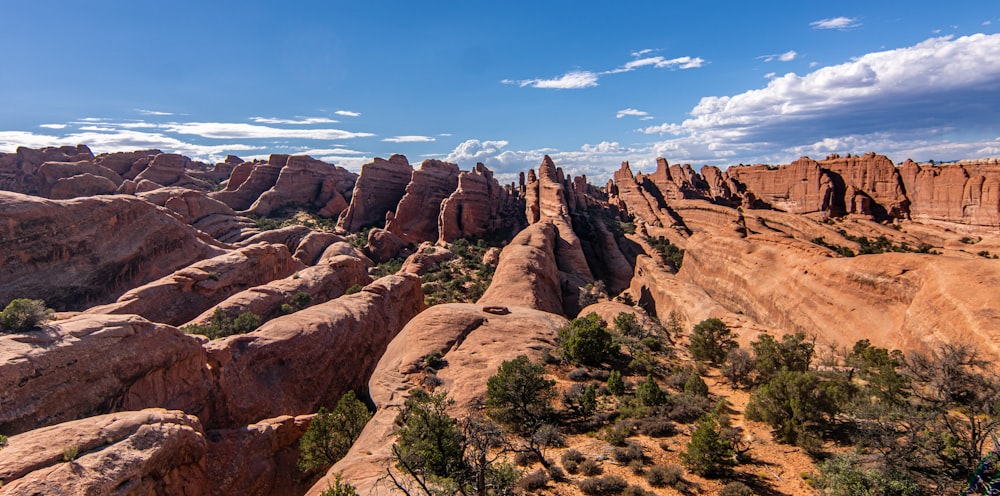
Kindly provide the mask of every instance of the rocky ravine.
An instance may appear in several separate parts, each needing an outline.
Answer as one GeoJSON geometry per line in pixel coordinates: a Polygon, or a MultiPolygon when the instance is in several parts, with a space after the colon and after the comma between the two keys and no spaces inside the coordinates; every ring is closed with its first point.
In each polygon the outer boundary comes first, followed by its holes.
{"type": "MultiPolygon", "coordinates": [[[[0,303],[19,297],[42,298],[64,314],[37,332],[0,334],[0,432],[11,437],[0,453],[0,495],[50,492],[148,494],[317,494],[340,472],[366,495],[392,492],[379,481],[389,460],[396,409],[423,377],[422,357],[440,351],[449,365],[437,374],[461,415],[485,394],[485,382],[503,360],[553,347],[557,330],[580,311],[581,294],[599,280],[614,294],[624,290],[651,316],[675,316],[687,326],[714,316],[739,330],[744,343],[760,333],[805,332],[834,347],[865,338],[888,348],[914,349],[946,341],[974,342],[987,357],[1000,358],[1000,263],[983,255],[1000,254],[1000,164],[992,160],[943,165],[895,164],[876,154],[799,160],[784,166],[703,167],[700,172],[659,159],[652,174],[634,174],[627,163],[600,189],[567,175],[547,157],[516,184],[500,185],[481,163],[466,172],[446,162],[426,161],[415,169],[401,154],[364,165],[359,175],[310,158],[273,155],[266,161],[245,162],[235,157],[211,166],[154,150],[95,155],[83,146],[0,153],[0,303]],[[317,483],[296,470],[297,443],[319,406],[332,406],[348,389],[369,396],[378,409],[351,453],[317,483]],[[446,258],[446,249],[415,248],[425,242],[445,244],[460,238],[506,239],[491,285],[479,301],[425,307],[419,274],[446,258]],[[177,326],[208,322],[216,308],[231,317],[250,310],[263,324],[251,333],[214,340],[181,332],[177,326]],[[336,234],[300,225],[261,232],[254,218],[297,210],[337,225],[336,234]],[[371,280],[372,263],[415,252],[400,274],[371,280]],[[658,236],[685,250],[680,270],[674,270],[652,246],[658,236]],[[842,256],[878,238],[907,252],[842,256]],[[374,226],[361,250],[343,236],[374,226]],[[283,306],[299,293],[308,295],[312,306],[288,310],[283,306]],[[61,460],[69,446],[79,451],[72,464],[61,460]],[[620,221],[634,221],[635,233],[622,232],[620,221]]],[[[616,313],[617,304],[603,303],[588,310],[616,313]]]]}

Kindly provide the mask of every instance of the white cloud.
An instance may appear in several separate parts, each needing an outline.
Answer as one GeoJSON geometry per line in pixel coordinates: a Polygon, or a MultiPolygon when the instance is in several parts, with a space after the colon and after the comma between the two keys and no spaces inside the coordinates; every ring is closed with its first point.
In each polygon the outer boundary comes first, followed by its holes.
{"type": "Polygon", "coordinates": [[[175,115],[171,112],[167,112],[150,110],[142,109],[135,109],[135,111],[143,115],[156,116],[168,116],[175,115]]]}
{"type": "Polygon", "coordinates": [[[335,148],[331,149],[307,149],[295,152],[295,154],[309,155],[315,158],[320,156],[329,155],[364,155],[366,152],[357,151],[343,148],[335,148]]]}
{"type": "Polygon", "coordinates": [[[42,128],[55,129],[63,129],[67,127],[67,125],[65,124],[42,124],[38,126],[42,128]]]}
{"type": "Polygon", "coordinates": [[[532,79],[518,81],[508,80],[501,81],[506,84],[516,84],[521,87],[528,87],[546,89],[579,89],[597,86],[598,74],[588,71],[573,71],[552,79],[532,79]]]}
{"type": "Polygon", "coordinates": [[[640,118],[639,120],[644,121],[652,120],[655,118],[652,116],[648,115],[640,118]]]}
{"type": "Polygon", "coordinates": [[[705,61],[699,57],[694,57],[684,56],[671,59],[667,59],[660,56],[637,59],[626,63],[623,67],[605,72],[605,74],[613,74],[625,72],[629,72],[641,67],[650,66],[657,68],[676,68],[683,69],[698,68],[702,66],[705,61]]]}
{"type": "Polygon", "coordinates": [[[766,73],[763,77],[766,79],[773,79],[776,75],[776,73],[774,72],[768,72],[770,73],[766,73]]]}
{"type": "Polygon", "coordinates": [[[983,147],[975,136],[965,136],[961,141],[976,145],[944,145],[947,134],[966,135],[997,130],[990,117],[1000,110],[1000,35],[977,34],[955,39],[948,37],[933,38],[909,47],[870,53],[838,65],[821,68],[801,76],[792,72],[772,79],[765,87],[730,96],[706,96],[690,112],[691,117],[681,123],[665,123],[639,130],[648,134],[673,134],[678,137],[653,145],[658,152],[681,158],[716,163],[734,155],[746,160],[778,162],[793,159],[804,152],[863,151],[922,153],[937,150],[940,159],[949,150],[964,159],[983,147]],[[801,143],[813,143],[803,149],[801,143]]]}
{"type": "Polygon", "coordinates": [[[288,138],[303,139],[336,140],[369,137],[375,136],[371,133],[361,132],[353,132],[335,129],[287,129],[241,123],[190,122],[188,123],[170,123],[159,126],[164,130],[175,133],[200,136],[207,138],[222,139],[288,138]]]}
{"type": "Polygon", "coordinates": [[[117,130],[113,132],[103,132],[91,131],[74,133],[62,136],[44,135],[18,131],[0,131],[0,151],[13,151],[19,146],[26,146],[34,148],[69,145],[86,144],[96,153],[114,152],[123,150],[158,149],[165,152],[182,154],[197,160],[211,161],[221,161],[227,154],[243,151],[266,149],[264,147],[233,143],[213,145],[203,145],[188,143],[175,138],[158,133],[150,133],[127,130],[117,130]]]}
{"type": "Polygon", "coordinates": [[[353,111],[345,110],[339,110],[334,112],[337,115],[349,117],[357,117],[361,115],[361,114],[362,113],[353,111]]]}
{"type": "Polygon", "coordinates": [[[630,108],[625,108],[627,109],[619,110],[616,114],[616,118],[620,119],[626,116],[648,117],[649,115],[647,112],[636,109],[630,108]]]}
{"type": "Polygon", "coordinates": [[[339,121],[323,117],[304,117],[296,119],[271,118],[259,117],[251,117],[251,121],[264,124],[276,124],[299,125],[325,124],[334,123],[338,123],[339,121]]]}
{"type": "Polygon", "coordinates": [[[382,140],[383,142],[400,143],[432,142],[437,140],[435,138],[427,136],[411,135],[405,135],[403,136],[397,136],[386,138],[382,140]]]}
{"type": "Polygon", "coordinates": [[[437,135],[441,137],[450,137],[453,135],[450,133],[441,133],[437,135]]]}
{"type": "Polygon", "coordinates": [[[654,50],[652,49],[643,49],[638,51],[630,53],[634,57],[641,57],[650,53],[654,52],[654,50]]]}
{"type": "Polygon", "coordinates": [[[842,16],[842,17],[829,18],[811,22],[810,25],[813,29],[828,29],[847,30],[857,28],[863,25],[861,24],[858,18],[851,18],[842,16]]]}
{"type": "Polygon", "coordinates": [[[755,58],[759,59],[763,59],[765,63],[777,60],[784,62],[788,62],[793,60],[798,56],[797,52],[793,50],[788,50],[790,51],[780,54],[763,55],[755,58]]]}

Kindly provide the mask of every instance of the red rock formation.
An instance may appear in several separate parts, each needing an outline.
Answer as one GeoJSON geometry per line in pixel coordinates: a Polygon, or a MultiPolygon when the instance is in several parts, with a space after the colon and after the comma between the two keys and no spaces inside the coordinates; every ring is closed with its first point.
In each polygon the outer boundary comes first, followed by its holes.
{"type": "Polygon", "coordinates": [[[205,470],[211,491],[203,494],[219,495],[250,494],[277,496],[298,496],[304,494],[309,488],[312,475],[301,472],[296,465],[299,456],[298,441],[308,428],[313,415],[290,416],[285,415],[242,427],[210,431],[207,436],[211,439],[205,459],[205,470]]]}
{"type": "Polygon", "coordinates": [[[153,321],[176,325],[184,324],[214,305],[239,292],[270,281],[288,276],[305,266],[292,258],[287,246],[264,243],[258,243],[221,255],[195,263],[170,275],[128,291],[114,303],[88,309],[87,313],[137,314],[153,321]]]}
{"type": "Polygon", "coordinates": [[[405,193],[395,210],[395,217],[386,223],[386,229],[398,236],[406,243],[418,244],[424,241],[436,241],[438,237],[438,219],[442,202],[457,189],[459,170],[457,165],[436,160],[426,160],[421,163],[420,167],[412,172],[411,179],[405,188],[405,193]]]}
{"type": "Polygon", "coordinates": [[[0,450],[0,493],[7,495],[75,494],[207,494],[212,486],[205,473],[206,439],[197,418],[178,411],[151,409],[117,413],[68,422],[10,437],[8,446],[0,450]],[[78,456],[68,464],[64,459],[65,449],[75,446],[78,456]]]}
{"type": "Polygon", "coordinates": [[[499,264],[493,277],[491,285],[477,303],[483,305],[515,306],[535,309],[558,314],[563,312],[562,293],[554,251],[556,243],[557,229],[553,224],[546,222],[538,222],[522,230],[501,252],[499,264]]]}
{"type": "Polygon", "coordinates": [[[376,158],[373,162],[363,165],[348,208],[342,213],[338,223],[339,227],[349,232],[356,232],[365,227],[372,226],[382,226],[387,212],[393,211],[404,195],[413,171],[404,155],[393,155],[387,160],[376,158]]]}
{"type": "Polygon", "coordinates": [[[263,193],[275,185],[282,169],[288,160],[289,155],[272,154],[266,162],[245,163],[235,168],[225,190],[211,193],[214,198],[227,204],[235,210],[240,211],[250,208],[263,193]]]}
{"type": "Polygon", "coordinates": [[[417,251],[408,257],[404,262],[400,270],[401,273],[408,273],[420,276],[424,275],[433,268],[437,267],[443,262],[454,258],[454,253],[443,247],[431,245],[430,243],[424,243],[419,247],[417,251]]]}
{"type": "Polygon", "coordinates": [[[726,176],[745,186],[746,190],[751,191],[757,199],[774,208],[788,212],[799,214],[822,212],[837,213],[832,211],[835,191],[833,181],[821,168],[816,161],[804,157],[790,164],[774,168],[763,165],[730,167],[726,172],[726,176]]]}
{"type": "Polygon", "coordinates": [[[147,180],[162,186],[176,186],[205,191],[210,190],[209,185],[193,178],[187,174],[187,168],[190,167],[191,161],[188,157],[176,154],[161,154],[155,156],[146,168],[133,178],[137,182],[147,180]]]}
{"type": "Polygon", "coordinates": [[[66,320],[50,323],[44,332],[21,334],[0,334],[0,431],[10,435],[79,418],[121,410],[161,407],[196,412],[204,405],[210,386],[210,376],[206,364],[206,355],[199,340],[168,326],[154,323],[133,315],[83,315],[66,320]]]}
{"type": "Polygon", "coordinates": [[[510,306],[508,314],[486,313],[480,305],[458,304],[445,304],[432,307],[414,318],[390,344],[369,381],[369,393],[378,410],[348,454],[330,469],[326,477],[315,484],[307,494],[317,496],[331,483],[334,474],[340,474],[358,489],[359,494],[395,494],[386,486],[377,483],[391,462],[390,452],[397,426],[394,421],[410,390],[421,384],[424,367],[424,357],[433,352],[441,352],[448,365],[436,373],[442,382],[441,387],[455,403],[449,410],[449,414],[460,417],[475,409],[485,395],[487,379],[496,373],[501,363],[523,354],[537,361],[541,350],[553,346],[559,328],[567,324],[566,320],[553,314],[510,306]]]}
{"type": "Polygon", "coordinates": [[[82,196],[91,196],[95,194],[113,194],[122,181],[121,177],[113,171],[105,167],[95,164],[89,160],[75,162],[46,162],[39,167],[34,180],[37,195],[57,199],[67,199],[82,196]]]}
{"type": "Polygon", "coordinates": [[[376,263],[381,263],[397,257],[402,249],[408,244],[402,239],[394,233],[384,229],[374,228],[369,231],[367,241],[364,250],[366,255],[376,263]]]}
{"type": "Polygon", "coordinates": [[[299,207],[312,210],[327,209],[327,214],[336,209],[331,206],[347,204],[342,195],[351,193],[357,176],[345,169],[305,156],[291,156],[280,170],[277,180],[271,188],[263,192],[253,204],[247,209],[247,213],[266,217],[276,210],[287,207],[299,207]]]}
{"type": "Polygon", "coordinates": [[[99,154],[95,158],[95,163],[103,167],[109,168],[124,179],[133,179],[148,166],[150,161],[156,156],[163,153],[159,150],[152,149],[147,150],[128,152],[120,152],[99,154]]]}
{"type": "Polygon", "coordinates": [[[939,166],[931,165],[919,165],[909,160],[900,169],[902,181],[910,203],[909,209],[912,220],[937,224],[969,233],[996,233],[1000,223],[1000,164],[986,161],[939,166]]]}
{"type": "Polygon", "coordinates": [[[497,234],[503,235],[521,228],[525,225],[524,208],[520,203],[520,195],[512,194],[502,187],[493,176],[492,172],[480,162],[470,171],[463,171],[459,173],[456,190],[441,203],[438,227],[439,241],[450,242],[460,238],[474,239],[497,234]]]}
{"type": "Polygon", "coordinates": [[[121,196],[105,196],[58,201],[0,191],[0,210],[5,218],[0,229],[0,306],[17,297],[41,298],[56,309],[81,309],[96,302],[106,302],[117,297],[125,290],[158,278],[202,258],[222,253],[213,240],[191,228],[166,211],[139,199],[121,196]]]}
{"type": "Polygon", "coordinates": [[[35,177],[41,165],[47,162],[70,162],[91,161],[95,158],[89,148],[83,144],[75,147],[71,146],[42,148],[38,150],[25,147],[18,147],[15,153],[0,153],[0,190],[10,191],[28,194],[36,194],[35,177]]]}
{"type": "Polygon", "coordinates": [[[381,278],[360,291],[268,322],[252,333],[215,340],[206,346],[218,386],[208,420],[203,415],[202,419],[208,426],[239,425],[282,414],[315,412],[319,406],[332,406],[346,390],[362,390],[387,344],[411,318],[424,309],[420,278],[410,275],[395,275],[381,278]]]}
{"type": "MultiPolygon", "coordinates": [[[[846,213],[865,213],[860,211],[853,211],[849,208],[858,191],[874,200],[870,207],[878,207],[878,211],[870,212],[877,218],[906,218],[909,202],[905,196],[900,176],[895,166],[886,156],[868,153],[862,156],[851,156],[844,158],[834,155],[818,163],[821,168],[838,176],[843,180],[844,188],[835,183],[835,198],[839,201],[840,197],[844,199],[846,213]]],[[[855,200],[853,206],[856,210],[862,206],[855,200]]]]}
{"type": "Polygon", "coordinates": [[[169,209],[181,216],[186,222],[203,232],[220,241],[228,243],[234,243],[242,241],[259,232],[256,223],[246,217],[239,216],[227,205],[209,196],[204,192],[174,187],[158,188],[148,192],[140,192],[136,195],[149,202],[169,209]]]}

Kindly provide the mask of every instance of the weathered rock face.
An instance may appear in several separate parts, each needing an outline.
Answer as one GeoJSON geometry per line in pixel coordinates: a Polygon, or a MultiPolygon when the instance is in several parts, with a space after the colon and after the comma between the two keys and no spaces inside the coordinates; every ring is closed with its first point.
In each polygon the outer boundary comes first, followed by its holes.
{"type": "Polygon", "coordinates": [[[244,312],[252,312],[264,321],[269,320],[282,314],[281,305],[288,303],[298,292],[310,295],[312,304],[319,304],[341,296],[354,285],[367,285],[372,281],[366,270],[372,263],[348,243],[341,240],[336,246],[331,246],[317,264],[301,270],[290,276],[242,291],[224,300],[214,307],[207,310],[189,323],[206,325],[217,307],[227,315],[235,317],[244,312]]]}
{"type": "Polygon", "coordinates": [[[255,162],[241,164],[235,168],[225,190],[211,193],[212,197],[228,205],[235,210],[242,211],[251,207],[264,192],[272,188],[276,183],[282,169],[288,160],[288,155],[271,154],[267,162],[255,162]]]}
{"type": "Polygon", "coordinates": [[[8,446],[0,450],[0,495],[69,494],[208,494],[211,484],[205,473],[206,439],[197,418],[178,411],[149,409],[140,411],[121,412],[68,422],[10,437],[8,446]],[[64,462],[64,450],[74,446],[79,452],[76,460],[64,462]]]}
{"type": "Polygon", "coordinates": [[[176,186],[205,191],[210,189],[206,183],[196,180],[187,174],[187,169],[192,161],[187,157],[175,154],[161,154],[155,156],[146,168],[133,178],[137,182],[147,180],[162,186],[176,186]]]}
{"type": "Polygon", "coordinates": [[[295,465],[299,456],[298,441],[308,428],[312,415],[292,416],[286,415],[238,428],[209,431],[210,442],[205,460],[205,470],[210,486],[210,494],[218,495],[249,494],[277,496],[297,496],[305,493],[309,488],[308,480],[312,477],[301,472],[295,465]]]}
{"type": "MultiPolygon", "coordinates": [[[[206,355],[199,340],[168,326],[154,323],[133,315],[82,315],[65,321],[53,322],[40,332],[0,335],[0,431],[9,435],[88,416],[123,410],[159,407],[196,412],[204,405],[210,386],[210,378],[206,363],[206,355]]],[[[5,449],[0,451],[0,456],[7,454],[5,449]]]]}
{"type": "Polygon", "coordinates": [[[208,420],[202,418],[208,426],[239,425],[282,414],[315,412],[319,406],[332,407],[342,394],[349,390],[362,390],[385,347],[407,322],[424,308],[419,277],[397,275],[384,277],[365,287],[361,292],[339,298],[268,322],[252,333],[215,340],[207,345],[211,366],[217,378],[218,386],[208,420]]]}
{"type": "Polygon", "coordinates": [[[441,202],[438,224],[439,241],[450,242],[462,238],[474,239],[489,236],[505,236],[522,228],[528,223],[524,216],[525,208],[522,197],[507,191],[495,179],[492,172],[479,162],[471,171],[463,171],[458,174],[457,189],[441,202]]]}
{"type": "Polygon", "coordinates": [[[366,245],[365,246],[365,253],[376,263],[381,263],[396,257],[408,243],[391,231],[384,229],[374,228],[369,231],[366,245]]]}
{"type": "Polygon", "coordinates": [[[797,214],[820,212],[831,212],[834,204],[834,184],[832,179],[824,172],[816,161],[804,157],[788,165],[772,168],[764,165],[731,167],[727,170],[727,175],[751,191],[757,199],[774,208],[797,214]]]}
{"type": "Polygon", "coordinates": [[[180,325],[193,319],[207,309],[234,294],[270,281],[288,276],[305,266],[292,258],[287,246],[264,243],[258,243],[209,259],[200,261],[172,274],[129,291],[113,303],[88,309],[87,313],[137,314],[153,321],[176,325],[180,325]]]}
{"type": "Polygon", "coordinates": [[[538,222],[523,230],[502,250],[499,263],[490,286],[477,303],[483,305],[492,305],[531,308],[546,312],[560,314],[563,308],[559,276],[554,253],[557,231],[553,224],[545,222],[538,222]]]}
{"type": "Polygon", "coordinates": [[[386,213],[394,210],[404,195],[413,171],[405,156],[401,155],[393,155],[387,160],[376,158],[373,162],[363,165],[355,186],[349,207],[341,215],[337,225],[346,231],[355,232],[369,226],[382,226],[386,213]]]}
{"type": "MultiPolygon", "coordinates": [[[[406,258],[399,272],[409,273],[420,276],[425,274],[433,268],[450,259],[454,258],[454,253],[443,247],[431,245],[430,243],[425,243],[420,246],[416,252],[406,258]]],[[[499,249],[496,249],[497,256],[499,256],[499,249]]]]}
{"type": "Polygon", "coordinates": [[[121,177],[115,172],[105,167],[96,164],[89,160],[75,162],[46,162],[39,167],[34,180],[37,195],[57,199],[67,199],[82,196],[91,196],[97,194],[113,194],[122,181],[121,177]]]}
{"type": "MultiPolygon", "coordinates": [[[[343,168],[334,166],[307,156],[291,156],[280,170],[278,177],[273,186],[258,197],[246,212],[260,216],[267,216],[276,210],[286,207],[302,207],[315,210],[327,208],[327,213],[337,209],[333,205],[346,205],[344,194],[350,194],[356,180],[357,176],[343,168]]],[[[341,213],[337,211],[334,215],[341,213]]]]}
{"type": "Polygon", "coordinates": [[[386,224],[386,230],[390,231],[401,238],[404,242],[418,244],[424,241],[434,241],[438,239],[438,219],[443,201],[455,192],[458,185],[459,169],[457,165],[437,160],[426,160],[421,163],[420,167],[412,172],[411,178],[405,189],[405,193],[395,210],[395,217],[386,224]]]}
{"type": "Polygon", "coordinates": [[[95,159],[96,163],[113,171],[124,179],[133,179],[148,166],[150,161],[156,156],[163,153],[159,150],[152,149],[148,150],[125,152],[106,153],[98,155],[95,159]]]}
{"type": "Polygon", "coordinates": [[[900,170],[907,197],[910,201],[909,210],[913,220],[937,224],[965,232],[978,233],[995,232],[1000,223],[1000,164],[987,161],[940,166],[922,165],[907,160],[900,170]]]}
{"type": "Polygon", "coordinates": [[[842,207],[838,202],[833,205],[834,212],[863,213],[872,215],[878,219],[895,218],[905,218],[908,212],[909,202],[904,193],[903,186],[898,170],[886,156],[869,153],[862,156],[844,157],[834,155],[818,163],[821,168],[834,174],[834,202],[845,201],[842,207]],[[859,193],[871,199],[871,207],[876,209],[870,212],[861,211],[859,203],[850,201],[859,193]]]}
{"type": "Polygon", "coordinates": [[[487,313],[481,305],[459,304],[444,304],[432,307],[414,318],[390,344],[371,377],[369,384],[370,395],[378,410],[348,454],[330,469],[326,478],[317,482],[307,494],[319,495],[333,479],[333,474],[342,473],[344,478],[358,489],[359,494],[392,494],[386,484],[376,484],[391,462],[390,452],[396,429],[394,420],[411,389],[421,384],[425,355],[440,351],[448,365],[436,373],[455,404],[448,413],[459,417],[474,409],[478,401],[485,397],[487,379],[496,373],[501,363],[523,354],[536,361],[542,349],[552,348],[558,329],[568,323],[565,319],[552,314],[524,308],[510,307],[507,314],[487,313]]]}
{"type": "Polygon", "coordinates": [[[87,146],[83,145],[74,146],[52,147],[37,149],[18,147],[15,153],[0,153],[0,190],[29,194],[37,194],[36,175],[41,165],[47,162],[70,162],[92,161],[94,158],[93,154],[87,146]]]}
{"type": "Polygon", "coordinates": [[[105,196],[58,201],[0,191],[0,209],[4,217],[0,225],[0,305],[5,306],[13,297],[41,298],[58,310],[83,309],[90,305],[111,300],[125,290],[163,276],[196,260],[222,253],[212,240],[188,226],[169,213],[137,198],[121,196],[105,196]]]}
{"type": "Polygon", "coordinates": [[[189,224],[196,225],[199,221],[211,215],[226,215],[235,216],[236,214],[228,205],[212,198],[203,192],[177,187],[165,187],[148,192],[139,193],[135,195],[146,201],[169,209],[181,216],[189,224]]]}

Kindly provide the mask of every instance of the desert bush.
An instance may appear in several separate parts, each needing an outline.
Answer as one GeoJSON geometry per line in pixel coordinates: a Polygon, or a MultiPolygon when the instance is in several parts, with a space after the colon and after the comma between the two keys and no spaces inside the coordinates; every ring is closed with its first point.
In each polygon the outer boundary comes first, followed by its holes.
{"type": "Polygon", "coordinates": [[[568,326],[559,329],[559,340],[564,356],[572,362],[577,363],[596,366],[613,358],[618,352],[618,347],[613,342],[612,335],[608,331],[605,324],[596,313],[591,313],[584,317],[573,319],[568,326]]]}
{"type": "Polygon", "coordinates": [[[541,461],[541,457],[537,453],[533,451],[520,451],[515,454],[514,458],[514,462],[517,466],[526,467],[532,465],[541,461]]]}
{"type": "Polygon", "coordinates": [[[735,463],[735,453],[729,441],[724,438],[720,427],[712,416],[707,416],[699,420],[697,428],[693,433],[685,451],[680,453],[680,457],[685,466],[692,472],[705,477],[712,478],[719,477],[727,474],[735,463]]]}
{"type": "Polygon", "coordinates": [[[805,334],[800,332],[793,334],[785,334],[780,342],[774,339],[771,335],[761,334],[756,341],[750,342],[755,356],[755,368],[759,376],[759,382],[768,382],[783,369],[793,371],[804,372],[808,370],[814,351],[814,342],[805,342],[805,334]]]}
{"type": "Polygon", "coordinates": [[[604,495],[619,494],[623,492],[628,485],[624,479],[616,475],[607,475],[600,477],[585,479],[578,482],[578,486],[583,493],[589,495],[604,495]]]}
{"type": "Polygon", "coordinates": [[[182,327],[181,330],[191,334],[198,334],[203,335],[211,339],[216,339],[232,335],[245,334],[254,330],[261,325],[260,317],[251,312],[246,312],[242,313],[235,318],[230,317],[220,307],[216,307],[207,325],[200,325],[194,324],[182,327]]]}
{"type": "Polygon", "coordinates": [[[722,375],[727,378],[734,389],[737,388],[750,385],[750,375],[754,369],[754,360],[750,353],[741,348],[737,347],[730,350],[721,369],[722,375]]]}
{"type": "Polygon", "coordinates": [[[619,420],[613,425],[605,429],[603,435],[603,439],[609,443],[616,446],[624,446],[627,437],[631,436],[634,426],[631,420],[619,420]]]}
{"type": "Polygon", "coordinates": [[[639,339],[645,336],[645,332],[634,314],[625,312],[620,312],[613,320],[613,328],[621,335],[639,339]]]}
{"type": "Polygon", "coordinates": [[[560,467],[549,462],[548,473],[552,480],[557,481],[566,481],[566,472],[560,467]]]}
{"type": "Polygon", "coordinates": [[[665,465],[657,464],[648,469],[645,476],[646,481],[653,487],[674,487],[682,480],[684,471],[679,465],[665,465]]]}
{"type": "Polygon", "coordinates": [[[657,416],[655,417],[648,417],[637,420],[637,427],[639,432],[644,435],[652,437],[670,437],[677,434],[677,428],[673,421],[664,417],[657,416]]]}
{"type": "Polygon", "coordinates": [[[16,298],[9,303],[0,314],[0,331],[15,332],[26,332],[34,329],[41,323],[51,318],[54,310],[46,308],[44,300],[36,300],[24,298],[16,298]]]}
{"type": "Polygon", "coordinates": [[[346,482],[342,481],[342,476],[336,473],[334,481],[328,488],[321,493],[321,496],[359,496],[354,486],[346,482]]]}
{"type": "Polygon", "coordinates": [[[692,373],[689,376],[684,386],[684,393],[696,396],[707,397],[709,393],[709,388],[700,375],[692,373]]]}
{"type": "Polygon", "coordinates": [[[516,485],[518,489],[523,491],[532,492],[545,487],[551,477],[543,470],[539,469],[526,475],[519,480],[516,485]]]}
{"type": "Polygon", "coordinates": [[[561,461],[565,467],[566,463],[570,462],[577,463],[577,464],[585,460],[586,460],[586,456],[582,454],[579,450],[572,448],[564,452],[561,457],[561,461]]]}
{"type": "Polygon", "coordinates": [[[598,475],[602,473],[603,471],[599,463],[592,459],[586,459],[579,463],[579,472],[583,475],[590,477],[598,475]]]}
{"type": "Polygon", "coordinates": [[[674,421],[687,424],[695,421],[711,409],[712,405],[709,399],[705,397],[688,394],[679,394],[669,397],[670,410],[668,416],[674,421]]]}
{"type": "Polygon", "coordinates": [[[690,339],[690,343],[688,347],[692,357],[696,360],[707,361],[715,365],[722,364],[730,350],[738,346],[735,340],[736,336],[722,320],[715,318],[710,318],[701,322],[694,327],[690,339]]]}
{"type": "Polygon", "coordinates": [[[767,422],[773,428],[776,438],[782,442],[806,447],[816,445],[817,433],[828,426],[846,402],[848,386],[837,381],[821,380],[820,376],[813,372],[804,372],[782,369],[772,380],[758,389],[752,396],[745,410],[746,419],[767,422]]]}
{"type": "Polygon", "coordinates": [[[532,440],[537,444],[541,446],[552,447],[565,447],[565,439],[557,426],[552,424],[543,424],[532,434],[532,440]]]}
{"type": "Polygon", "coordinates": [[[753,496],[757,493],[750,488],[750,487],[739,481],[734,481],[727,484],[721,488],[718,494],[720,496],[753,496]]]}
{"type": "Polygon", "coordinates": [[[585,381],[590,379],[590,374],[586,369],[582,368],[576,368],[568,373],[567,376],[568,379],[573,381],[580,382],[585,381]]]}
{"type": "Polygon", "coordinates": [[[642,445],[634,442],[627,442],[625,447],[615,448],[612,453],[612,457],[619,463],[625,464],[634,460],[643,460],[644,457],[642,445]]]}
{"type": "Polygon", "coordinates": [[[332,411],[321,408],[311,422],[309,428],[300,440],[300,457],[297,464],[304,473],[331,466],[345,455],[359,435],[372,415],[361,401],[357,399],[353,391],[348,391],[340,399],[332,411]]]}
{"type": "Polygon", "coordinates": [[[607,381],[607,386],[608,392],[616,396],[622,396],[625,392],[625,386],[620,372],[616,371],[611,371],[607,381]]]}
{"type": "Polygon", "coordinates": [[[663,344],[661,340],[656,337],[652,336],[647,336],[640,339],[641,344],[646,347],[650,351],[656,353],[663,350],[663,344]]]}
{"type": "Polygon", "coordinates": [[[529,436],[552,415],[551,401],[555,395],[555,382],[544,378],[545,368],[540,364],[534,364],[523,354],[514,359],[502,363],[496,375],[489,378],[487,382],[487,397],[486,406],[490,416],[500,423],[521,435],[529,436]]]}
{"type": "Polygon", "coordinates": [[[639,385],[636,389],[636,398],[642,405],[651,407],[661,405],[666,403],[667,397],[650,373],[644,382],[639,385]]]}

